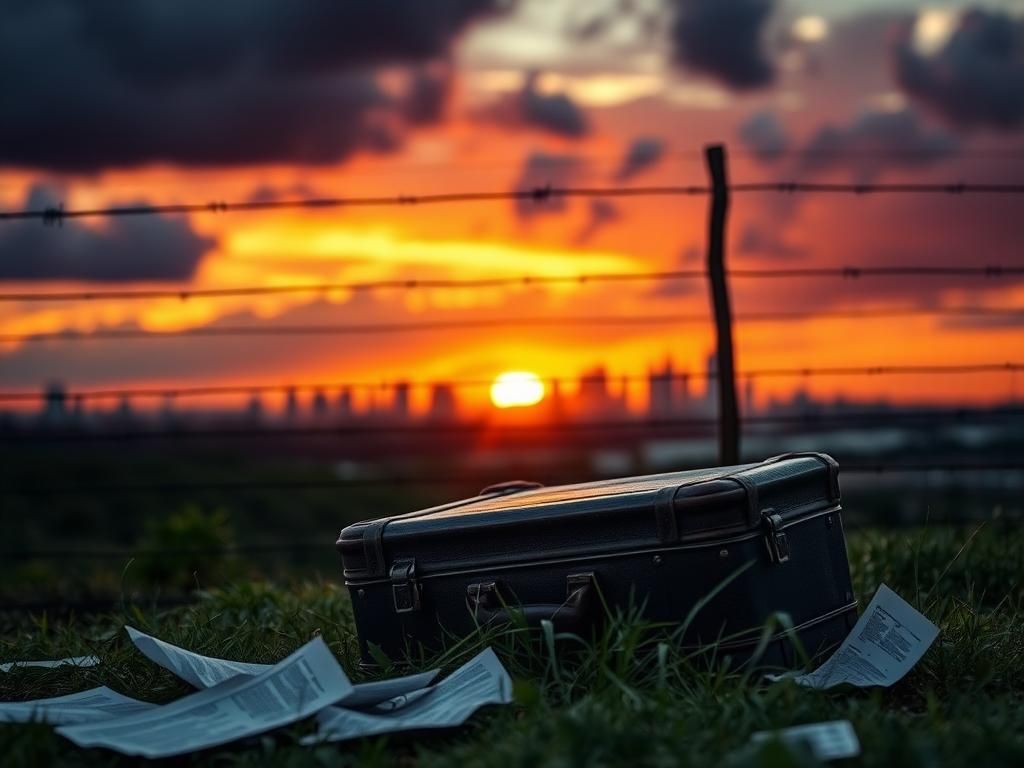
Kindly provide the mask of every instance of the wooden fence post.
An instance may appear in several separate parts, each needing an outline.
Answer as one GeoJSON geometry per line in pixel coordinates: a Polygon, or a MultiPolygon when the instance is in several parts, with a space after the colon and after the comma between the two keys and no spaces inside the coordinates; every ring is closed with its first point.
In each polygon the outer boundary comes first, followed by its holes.
{"type": "Polygon", "coordinates": [[[719,424],[719,465],[739,464],[739,415],[737,406],[730,302],[724,262],[725,258],[726,221],[729,202],[725,150],[723,145],[713,145],[705,147],[705,158],[711,182],[711,199],[707,263],[716,330],[717,372],[719,424]]]}

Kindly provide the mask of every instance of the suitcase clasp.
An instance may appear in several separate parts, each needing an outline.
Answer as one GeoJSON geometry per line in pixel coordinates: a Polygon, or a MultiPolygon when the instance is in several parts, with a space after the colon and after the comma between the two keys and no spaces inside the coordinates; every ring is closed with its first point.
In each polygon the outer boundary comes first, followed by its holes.
{"type": "Polygon", "coordinates": [[[420,589],[416,577],[415,559],[404,559],[395,561],[390,570],[390,578],[392,585],[393,600],[396,613],[406,613],[420,610],[420,589]]]}
{"type": "Polygon", "coordinates": [[[783,529],[784,521],[781,515],[770,509],[766,509],[762,513],[766,535],[766,542],[770,558],[774,563],[786,563],[790,558],[790,548],[787,535],[783,529]]]}

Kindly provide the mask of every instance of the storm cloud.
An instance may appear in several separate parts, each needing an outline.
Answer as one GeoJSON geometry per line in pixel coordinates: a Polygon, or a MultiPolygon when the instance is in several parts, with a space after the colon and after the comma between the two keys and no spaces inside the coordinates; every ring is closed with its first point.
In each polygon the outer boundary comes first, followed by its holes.
{"type": "Polygon", "coordinates": [[[671,0],[673,16],[670,31],[674,59],[677,64],[692,71],[709,76],[734,89],[743,90],[766,86],[774,80],[775,70],[765,48],[765,30],[775,8],[775,0],[671,0]]]}
{"type": "MultiPolygon", "coordinates": [[[[67,222],[59,226],[43,226],[37,221],[10,222],[0,229],[0,280],[40,281],[59,280],[99,282],[152,281],[186,281],[193,276],[204,254],[216,245],[215,240],[195,234],[185,218],[151,215],[135,217],[114,217],[99,227],[88,227],[77,221],[67,222]]],[[[26,209],[44,209],[58,205],[58,195],[41,187],[36,187],[29,193],[26,209]]]]}
{"type": "Polygon", "coordinates": [[[417,66],[445,57],[455,37],[471,22],[503,8],[501,0],[383,0],[369,4],[320,0],[296,3],[182,0],[135,0],[129,4],[112,0],[38,0],[7,7],[0,33],[0,164],[82,172],[160,162],[191,166],[232,165],[269,162],[324,163],[339,161],[356,150],[386,151],[397,146],[406,115],[416,122],[436,114],[437,91],[427,94],[421,81],[415,110],[381,88],[374,69],[380,66],[417,66]]]}
{"type": "Polygon", "coordinates": [[[950,36],[938,50],[925,54],[915,47],[913,24],[907,24],[901,28],[893,48],[895,75],[900,86],[907,94],[957,126],[965,128],[981,127],[1014,128],[1024,123],[1024,20],[1001,12],[978,9],[964,13],[950,36]]]}

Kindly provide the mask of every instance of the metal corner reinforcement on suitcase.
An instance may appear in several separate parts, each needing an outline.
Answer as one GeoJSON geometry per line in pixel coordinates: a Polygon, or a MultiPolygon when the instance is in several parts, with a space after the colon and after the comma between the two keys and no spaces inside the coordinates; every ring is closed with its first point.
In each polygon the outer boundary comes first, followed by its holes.
{"type": "MultiPolygon", "coordinates": [[[[641,606],[646,620],[680,624],[698,602],[715,591],[690,624],[684,641],[696,645],[715,643],[741,656],[772,613],[786,612],[804,648],[812,654],[840,643],[856,618],[842,523],[837,462],[825,454],[796,452],[749,464],[550,487],[519,481],[490,486],[478,496],[398,516],[367,521],[346,527],[337,541],[365,660],[372,644],[394,659],[423,650],[432,652],[480,627],[510,620],[515,610],[530,623],[549,618],[560,630],[584,633],[601,618],[602,604],[613,607],[641,606]]],[[[782,664],[794,661],[791,639],[771,643],[764,662],[782,664]]]]}

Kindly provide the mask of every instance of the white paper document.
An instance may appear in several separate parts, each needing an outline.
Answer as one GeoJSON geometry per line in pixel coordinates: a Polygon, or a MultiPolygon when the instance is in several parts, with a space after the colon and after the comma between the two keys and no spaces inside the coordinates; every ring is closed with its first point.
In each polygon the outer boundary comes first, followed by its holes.
{"type": "MultiPolygon", "coordinates": [[[[149,659],[199,689],[209,688],[240,675],[258,675],[273,665],[233,661],[204,656],[158,639],[127,625],[126,630],[134,645],[149,659]]],[[[392,679],[354,685],[352,690],[341,702],[350,707],[363,707],[375,705],[429,685],[437,675],[439,669],[426,672],[392,679]]]]}
{"type": "Polygon", "coordinates": [[[902,678],[921,658],[938,635],[938,628],[890,589],[883,584],[838,650],[815,671],[803,674],[795,673],[768,676],[774,680],[788,678],[801,685],[822,689],[842,684],[850,684],[858,687],[877,686],[890,686],[902,678]]]}
{"type": "Polygon", "coordinates": [[[322,639],[317,637],[283,660],[255,676],[241,675],[153,710],[107,722],[62,726],[57,731],[81,747],[105,747],[129,755],[159,758],[187,753],[222,744],[284,726],[311,715],[344,698],[353,689],[350,681],[322,639]]]}
{"type": "Polygon", "coordinates": [[[100,687],[63,696],[31,701],[13,702],[0,702],[0,723],[44,722],[56,725],[102,721],[153,710],[157,705],[136,700],[118,693],[107,687],[100,687]]]}
{"type": "Polygon", "coordinates": [[[17,661],[0,663],[0,672],[8,672],[15,668],[51,668],[64,666],[91,667],[98,665],[100,661],[96,656],[88,655],[90,656],[69,657],[56,660],[22,661],[17,661]]]}
{"type": "Polygon", "coordinates": [[[273,665],[232,661],[223,659],[208,657],[181,648],[141,632],[130,626],[125,627],[132,642],[140,652],[152,661],[199,689],[210,688],[239,675],[257,675],[268,669],[273,665]]]}
{"type": "Polygon", "coordinates": [[[751,741],[756,744],[775,738],[787,744],[806,743],[815,758],[819,760],[832,760],[854,757],[860,754],[860,743],[851,723],[848,719],[796,726],[776,731],[763,731],[752,734],[751,741]]]}
{"type": "Polygon", "coordinates": [[[482,706],[489,704],[506,704],[512,701],[512,688],[511,679],[492,650],[486,649],[442,681],[424,691],[411,693],[391,703],[390,711],[383,711],[386,707],[379,707],[376,713],[360,712],[337,706],[329,707],[318,714],[319,733],[305,738],[302,743],[307,745],[327,741],[338,741],[398,731],[451,727],[460,725],[482,706]]]}

